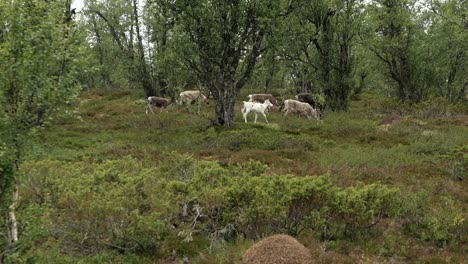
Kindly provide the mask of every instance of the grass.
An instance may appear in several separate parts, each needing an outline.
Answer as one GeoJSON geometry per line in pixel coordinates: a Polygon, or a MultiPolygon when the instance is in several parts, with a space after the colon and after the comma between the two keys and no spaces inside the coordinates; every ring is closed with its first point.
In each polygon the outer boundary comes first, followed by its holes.
{"type": "MultiPolygon", "coordinates": [[[[311,121],[297,116],[283,117],[281,113],[273,112],[268,115],[269,125],[260,116],[257,124],[253,124],[253,115],[249,115],[249,123],[245,124],[240,113],[240,104],[236,105],[235,125],[228,128],[213,127],[209,118],[213,118],[214,105],[202,106],[202,115],[196,115],[177,105],[170,106],[169,112],[146,115],[142,93],[126,91],[106,95],[95,92],[83,94],[79,108],[80,117],[56,118],[52,124],[45,128],[29,158],[33,160],[49,159],[69,162],[109,160],[132,156],[149,165],[158,163],[166,152],[188,153],[198,159],[215,160],[223,164],[246,163],[253,159],[268,165],[268,173],[272,175],[292,174],[297,176],[331,174],[333,182],[339,185],[351,185],[361,182],[369,183],[380,182],[397,187],[408,193],[424,190],[429,191],[431,204],[436,211],[448,198],[462,208],[466,220],[468,208],[468,187],[466,176],[462,180],[452,175],[466,167],[466,151],[456,157],[453,151],[468,145],[467,115],[428,117],[408,114],[402,122],[384,130],[376,126],[386,113],[393,112],[381,106],[389,101],[374,95],[363,95],[362,100],[351,103],[350,112],[326,112],[323,122],[311,121]]],[[[468,252],[464,244],[439,248],[433,244],[418,240],[403,231],[402,223],[386,223],[380,230],[383,240],[373,238],[357,241],[321,242],[310,236],[301,239],[314,252],[318,252],[317,247],[327,248],[318,259],[319,263],[337,262],[341,263],[398,261],[420,263],[442,263],[457,262],[468,252]],[[427,255],[422,257],[421,252],[427,255]]],[[[211,253],[204,251],[193,257],[193,263],[234,263],[254,241],[239,241],[221,246],[211,253]]]]}

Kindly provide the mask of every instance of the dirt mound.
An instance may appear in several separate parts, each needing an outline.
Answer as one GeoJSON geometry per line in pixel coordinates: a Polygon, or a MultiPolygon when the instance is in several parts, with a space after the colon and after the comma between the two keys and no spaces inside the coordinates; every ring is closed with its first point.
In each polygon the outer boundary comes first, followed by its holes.
{"type": "Polygon", "coordinates": [[[305,247],[293,237],[286,235],[275,235],[263,239],[249,248],[243,256],[241,262],[243,264],[313,264],[312,257],[308,249],[305,247]]]}

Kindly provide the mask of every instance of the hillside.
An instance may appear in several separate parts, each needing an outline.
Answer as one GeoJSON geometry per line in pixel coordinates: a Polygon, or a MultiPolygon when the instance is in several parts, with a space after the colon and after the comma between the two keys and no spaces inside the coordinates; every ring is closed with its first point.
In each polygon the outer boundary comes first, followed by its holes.
{"type": "Polygon", "coordinates": [[[257,124],[253,124],[253,113],[249,117],[249,124],[243,122],[238,101],[235,126],[221,129],[212,125],[213,105],[202,106],[200,116],[194,110],[172,105],[167,112],[145,115],[144,96],[133,92],[115,92],[110,94],[86,93],[82,95],[78,114],[58,117],[43,130],[37,144],[22,168],[18,217],[26,244],[19,259],[42,263],[60,259],[71,264],[81,259],[82,263],[176,263],[185,259],[191,263],[238,263],[243,253],[261,236],[277,233],[288,233],[297,237],[311,252],[318,263],[391,263],[462,263],[468,251],[466,212],[468,208],[468,116],[442,105],[427,104],[409,109],[374,95],[366,94],[358,101],[353,101],[349,112],[326,112],[322,123],[295,116],[285,118],[275,110],[268,115],[269,125],[260,116],[257,124]],[[391,115],[398,115],[397,121],[385,126],[377,125],[391,115]]]}

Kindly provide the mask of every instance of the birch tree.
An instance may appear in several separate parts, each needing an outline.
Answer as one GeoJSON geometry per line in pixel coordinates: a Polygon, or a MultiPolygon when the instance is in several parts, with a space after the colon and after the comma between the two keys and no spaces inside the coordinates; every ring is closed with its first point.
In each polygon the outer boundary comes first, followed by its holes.
{"type": "Polygon", "coordinates": [[[196,1],[186,0],[177,2],[175,10],[178,15],[178,24],[181,36],[181,42],[180,52],[188,68],[194,72],[201,84],[208,88],[216,101],[216,118],[215,123],[222,126],[231,126],[234,121],[234,104],[240,91],[251,77],[258,58],[266,49],[266,40],[275,24],[281,8],[281,1],[259,0],[254,1],[240,0],[234,0],[196,1]]]}
{"type": "Polygon", "coordinates": [[[19,176],[18,172],[32,141],[30,140],[54,113],[64,105],[71,102],[78,95],[79,87],[75,82],[80,65],[80,59],[84,59],[82,52],[80,40],[76,37],[73,25],[73,15],[70,11],[70,1],[14,0],[0,1],[0,36],[0,101],[0,156],[3,160],[0,164],[1,199],[4,210],[8,210],[8,238],[10,245],[17,244],[19,237],[18,226],[21,220],[16,218],[15,210],[18,197],[17,185],[19,176]]]}

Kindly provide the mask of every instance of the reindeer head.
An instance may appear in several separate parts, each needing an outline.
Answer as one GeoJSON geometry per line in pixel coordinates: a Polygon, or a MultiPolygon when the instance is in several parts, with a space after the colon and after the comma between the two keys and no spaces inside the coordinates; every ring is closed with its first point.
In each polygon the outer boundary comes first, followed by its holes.
{"type": "Polygon", "coordinates": [[[270,101],[269,99],[266,99],[264,103],[265,106],[266,104],[267,109],[271,109],[269,108],[273,107],[273,105],[270,101]]]}
{"type": "Polygon", "coordinates": [[[209,96],[210,95],[206,96],[203,94],[201,94],[202,99],[205,104],[209,105],[209,96]]]}

